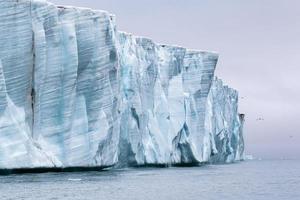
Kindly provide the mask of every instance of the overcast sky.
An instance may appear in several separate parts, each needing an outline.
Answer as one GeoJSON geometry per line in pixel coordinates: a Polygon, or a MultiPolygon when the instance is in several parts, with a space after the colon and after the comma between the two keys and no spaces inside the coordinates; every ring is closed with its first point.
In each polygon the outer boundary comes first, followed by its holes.
{"type": "Polygon", "coordinates": [[[220,55],[216,74],[227,84],[237,89],[244,98],[240,100],[240,111],[246,115],[245,133],[247,152],[257,157],[268,158],[300,158],[300,0],[294,0],[173,0],[51,0],[55,4],[89,7],[96,9],[107,10],[117,16],[117,28],[137,35],[146,36],[152,38],[157,42],[162,43],[175,44],[190,48],[217,51],[220,55]],[[261,117],[265,121],[255,121],[261,117]]]}

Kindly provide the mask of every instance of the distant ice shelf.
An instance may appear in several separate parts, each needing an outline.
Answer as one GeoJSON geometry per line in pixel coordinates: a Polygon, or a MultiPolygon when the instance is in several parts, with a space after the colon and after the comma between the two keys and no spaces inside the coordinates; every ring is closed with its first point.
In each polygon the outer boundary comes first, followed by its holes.
{"type": "Polygon", "coordinates": [[[244,148],[243,131],[244,115],[238,113],[238,92],[224,85],[214,74],[219,54],[211,52],[192,50],[181,47],[156,44],[150,39],[136,36],[123,32],[117,31],[114,16],[107,12],[82,8],[58,6],[43,0],[0,0],[0,7],[0,169],[36,168],[99,167],[115,166],[119,167],[153,165],[181,165],[205,163],[229,163],[244,159],[244,148]]]}

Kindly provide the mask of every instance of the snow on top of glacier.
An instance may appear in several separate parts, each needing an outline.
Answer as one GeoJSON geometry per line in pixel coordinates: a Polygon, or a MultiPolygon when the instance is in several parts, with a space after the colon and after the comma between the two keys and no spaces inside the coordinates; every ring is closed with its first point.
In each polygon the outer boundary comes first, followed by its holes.
{"type": "MultiPolygon", "coordinates": [[[[118,31],[121,33],[135,37],[137,39],[143,39],[148,40],[152,42],[158,46],[165,47],[181,48],[186,50],[187,52],[194,53],[206,54],[210,54],[213,56],[218,57],[219,53],[215,51],[206,50],[196,49],[191,49],[183,47],[179,45],[173,44],[167,44],[161,43],[163,44],[157,43],[151,38],[146,36],[137,36],[132,33],[131,33],[124,31],[118,31]]],[[[110,20],[114,20],[116,18],[115,14],[110,13],[109,11],[98,9],[94,9],[86,7],[81,7],[66,5],[56,5],[46,0],[29,0],[31,2],[37,1],[47,2],[54,5],[58,8],[62,9],[66,8],[67,9],[88,10],[89,10],[92,12],[98,12],[105,13],[111,17],[112,19],[110,20]]],[[[29,1],[28,0],[24,0],[27,1],[29,1]]]]}
{"type": "Polygon", "coordinates": [[[185,47],[179,45],[173,44],[166,44],[156,43],[152,38],[145,36],[137,36],[132,33],[124,31],[117,31],[121,34],[124,34],[128,36],[132,37],[136,39],[141,39],[148,40],[155,44],[159,47],[168,48],[173,48],[184,49],[188,52],[190,53],[205,54],[211,54],[211,56],[213,56],[217,58],[219,57],[219,53],[215,51],[202,50],[185,48],[185,47]]]}
{"type": "MultiPolygon", "coordinates": [[[[87,10],[93,12],[99,12],[104,13],[110,16],[115,17],[115,15],[105,10],[98,9],[94,9],[87,7],[83,7],[68,5],[57,5],[51,2],[52,1],[44,0],[22,0],[20,1],[33,3],[36,2],[47,2],[47,3],[52,5],[58,8],[59,9],[70,9],[83,10],[87,10]]],[[[19,0],[15,0],[17,1],[19,0]]]]}

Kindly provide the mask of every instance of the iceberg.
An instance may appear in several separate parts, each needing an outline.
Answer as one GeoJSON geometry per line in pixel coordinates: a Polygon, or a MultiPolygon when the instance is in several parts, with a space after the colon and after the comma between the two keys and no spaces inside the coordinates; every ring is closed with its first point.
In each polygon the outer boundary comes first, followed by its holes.
{"type": "Polygon", "coordinates": [[[193,165],[208,163],[229,163],[244,159],[244,148],[243,131],[244,115],[238,113],[238,92],[224,85],[214,74],[219,55],[213,52],[192,50],[177,46],[157,44],[150,39],[123,32],[117,30],[115,16],[107,12],[85,8],[57,6],[44,0],[1,0],[0,5],[0,156],[0,169],[39,168],[96,167],[121,167],[151,165],[155,166],[184,165],[193,165]]]}

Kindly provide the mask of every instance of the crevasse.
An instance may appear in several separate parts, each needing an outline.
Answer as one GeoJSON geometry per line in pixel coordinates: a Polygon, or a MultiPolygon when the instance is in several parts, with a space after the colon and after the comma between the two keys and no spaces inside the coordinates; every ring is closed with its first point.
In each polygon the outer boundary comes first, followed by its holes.
{"type": "Polygon", "coordinates": [[[238,113],[238,91],[223,85],[221,80],[213,77],[218,58],[216,53],[192,50],[181,47],[156,44],[152,40],[117,31],[114,16],[104,11],[97,11],[86,8],[56,6],[44,0],[0,0],[0,7],[0,169],[54,167],[93,167],[155,165],[181,165],[205,163],[227,163],[244,159],[243,121],[245,116],[238,113]]]}

